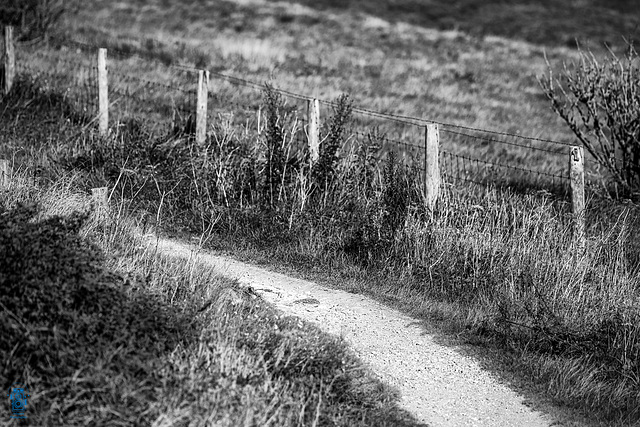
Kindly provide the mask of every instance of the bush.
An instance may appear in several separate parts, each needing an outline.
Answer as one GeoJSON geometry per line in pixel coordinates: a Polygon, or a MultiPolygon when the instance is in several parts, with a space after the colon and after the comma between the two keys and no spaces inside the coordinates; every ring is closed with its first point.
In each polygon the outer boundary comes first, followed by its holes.
{"type": "Polygon", "coordinates": [[[65,12],[67,12],[72,6],[72,0],[4,0],[0,6],[0,23],[17,27],[19,29],[18,40],[29,40],[45,36],[53,25],[57,23],[65,12]]]}
{"type": "Polygon", "coordinates": [[[540,83],[547,96],[551,101],[553,109],[567,124],[593,157],[611,173],[612,178],[626,190],[631,192],[640,189],[640,72],[637,53],[633,46],[629,45],[626,55],[621,59],[612,52],[609,58],[600,61],[591,51],[580,51],[580,63],[567,68],[566,64],[559,80],[554,78],[552,69],[548,63],[549,73],[540,83]]]}
{"type": "Polygon", "coordinates": [[[383,176],[384,180],[383,201],[385,209],[385,227],[393,237],[397,230],[403,226],[405,221],[411,196],[410,191],[413,179],[407,176],[398,164],[395,153],[391,151],[388,154],[383,176]]]}
{"type": "Polygon", "coordinates": [[[316,185],[321,191],[333,177],[335,173],[335,169],[338,159],[337,153],[344,141],[345,137],[346,127],[351,117],[353,107],[353,103],[345,93],[337,99],[332,118],[329,126],[329,130],[320,147],[319,159],[312,169],[312,178],[316,185]]]}
{"type": "Polygon", "coordinates": [[[266,162],[264,170],[264,197],[272,206],[278,194],[278,190],[282,183],[285,164],[285,155],[283,147],[285,140],[280,113],[284,106],[282,96],[271,87],[267,85],[264,94],[264,100],[266,112],[266,124],[265,141],[266,145],[265,158],[266,162]]]}

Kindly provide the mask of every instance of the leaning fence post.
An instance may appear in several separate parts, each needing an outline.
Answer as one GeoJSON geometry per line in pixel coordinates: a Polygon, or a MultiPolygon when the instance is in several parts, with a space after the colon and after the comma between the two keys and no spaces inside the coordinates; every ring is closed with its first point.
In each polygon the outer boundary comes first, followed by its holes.
{"type": "Polygon", "coordinates": [[[424,164],[424,173],[425,191],[427,208],[430,210],[434,209],[439,195],[440,187],[439,154],[439,128],[437,124],[428,124],[425,128],[425,141],[424,164]]]}
{"type": "Polygon", "coordinates": [[[15,51],[13,35],[13,26],[6,26],[4,29],[4,83],[3,92],[6,96],[11,90],[15,76],[15,51]]]}
{"type": "Polygon", "coordinates": [[[98,93],[99,115],[99,132],[101,136],[106,136],[108,133],[109,111],[108,88],[107,63],[107,49],[101,47],[98,51],[98,93]]]}
{"type": "Polygon", "coordinates": [[[6,187],[9,185],[11,177],[11,167],[9,161],[10,160],[0,159],[0,187],[6,187]]]}
{"type": "Polygon", "coordinates": [[[572,211],[574,223],[574,236],[580,247],[584,247],[585,243],[585,196],[584,187],[585,183],[584,174],[584,152],[582,147],[575,146],[570,149],[570,183],[571,191],[572,211]]]}
{"type": "Polygon", "coordinates": [[[315,99],[311,99],[307,101],[308,142],[311,165],[315,164],[319,158],[319,100],[315,99]]]}
{"type": "Polygon", "coordinates": [[[208,92],[209,78],[209,71],[203,70],[198,70],[198,77],[197,99],[196,118],[196,133],[195,137],[198,144],[204,144],[206,139],[207,113],[208,92]]]}

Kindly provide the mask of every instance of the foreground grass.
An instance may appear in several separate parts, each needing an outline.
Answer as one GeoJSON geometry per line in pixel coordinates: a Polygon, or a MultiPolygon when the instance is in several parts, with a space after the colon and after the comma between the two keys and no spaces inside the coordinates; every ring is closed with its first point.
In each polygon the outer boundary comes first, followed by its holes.
{"type": "Polygon", "coordinates": [[[55,182],[47,188],[35,187],[17,175],[8,188],[0,189],[0,305],[0,353],[3,363],[0,380],[5,390],[16,381],[28,384],[32,395],[26,412],[32,425],[292,425],[415,425],[409,416],[395,407],[396,396],[371,376],[338,338],[332,337],[293,318],[287,318],[235,288],[234,283],[220,277],[206,267],[160,255],[145,245],[124,216],[91,208],[88,196],[76,190],[78,184],[73,177],[55,182]]]}

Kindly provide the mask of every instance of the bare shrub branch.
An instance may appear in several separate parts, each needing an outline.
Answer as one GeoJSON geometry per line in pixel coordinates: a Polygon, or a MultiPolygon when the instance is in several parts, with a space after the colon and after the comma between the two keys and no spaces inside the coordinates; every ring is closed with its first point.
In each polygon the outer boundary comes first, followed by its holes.
{"type": "Polygon", "coordinates": [[[548,74],[538,80],[555,112],[565,121],[576,136],[597,162],[606,168],[615,182],[621,185],[628,191],[638,190],[640,186],[640,74],[638,53],[630,43],[627,52],[622,59],[612,52],[605,59],[599,59],[590,51],[580,51],[580,62],[569,66],[565,65],[559,78],[554,78],[552,67],[547,60],[548,74]]]}

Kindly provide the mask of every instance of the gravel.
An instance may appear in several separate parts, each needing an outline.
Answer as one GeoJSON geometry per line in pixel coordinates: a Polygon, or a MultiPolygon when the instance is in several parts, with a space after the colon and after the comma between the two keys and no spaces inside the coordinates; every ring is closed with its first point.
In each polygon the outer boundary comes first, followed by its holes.
{"type": "MultiPolygon", "coordinates": [[[[315,324],[326,332],[342,336],[359,356],[382,380],[396,388],[401,394],[400,404],[419,420],[431,426],[549,426],[553,423],[549,416],[533,410],[523,403],[523,398],[482,368],[477,361],[435,341],[433,335],[426,333],[418,321],[367,297],[321,286],[312,282],[295,278],[220,256],[197,252],[198,260],[212,266],[223,276],[237,279],[241,286],[248,287],[286,314],[295,316],[315,324]]],[[[152,244],[162,251],[180,257],[192,257],[196,249],[181,243],[165,240],[153,240],[152,244]]]]}

